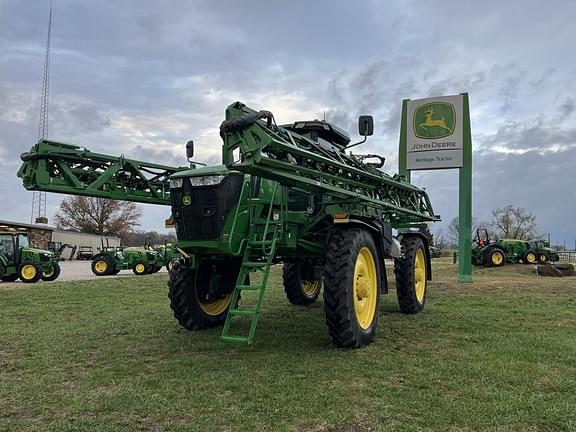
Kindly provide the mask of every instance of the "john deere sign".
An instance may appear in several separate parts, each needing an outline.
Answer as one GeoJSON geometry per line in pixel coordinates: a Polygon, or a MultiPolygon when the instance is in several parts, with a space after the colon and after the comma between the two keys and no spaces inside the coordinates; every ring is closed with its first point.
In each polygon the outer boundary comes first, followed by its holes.
{"type": "Polygon", "coordinates": [[[461,168],[463,161],[462,152],[463,146],[462,111],[462,95],[414,100],[410,100],[408,104],[407,151],[407,170],[421,170],[447,168],[461,168]]]}

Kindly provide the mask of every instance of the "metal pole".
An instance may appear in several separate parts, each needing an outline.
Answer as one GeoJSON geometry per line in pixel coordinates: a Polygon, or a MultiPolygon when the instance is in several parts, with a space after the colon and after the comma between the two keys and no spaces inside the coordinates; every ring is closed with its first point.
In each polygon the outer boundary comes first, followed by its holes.
{"type": "Polygon", "coordinates": [[[472,151],[471,132],[468,93],[462,93],[463,101],[463,166],[459,170],[459,261],[458,282],[463,283],[472,283],[472,278],[471,250],[472,244],[472,236],[471,232],[472,226],[472,151]]]}
{"type": "Polygon", "coordinates": [[[399,167],[398,171],[399,175],[405,177],[406,181],[410,182],[411,178],[410,172],[407,168],[407,111],[409,99],[404,99],[402,103],[401,126],[400,132],[399,149],[399,167]]]}

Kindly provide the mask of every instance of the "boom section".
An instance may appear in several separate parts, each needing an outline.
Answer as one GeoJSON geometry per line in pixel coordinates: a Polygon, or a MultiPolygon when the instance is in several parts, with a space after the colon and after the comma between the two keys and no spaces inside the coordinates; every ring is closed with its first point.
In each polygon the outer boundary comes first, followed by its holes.
{"type": "Polygon", "coordinates": [[[361,206],[378,210],[384,214],[386,219],[396,227],[402,227],[441,220],[434,213],[427,193],[396,175],[392,177],[368,163],[363,162],[366,156],[347,154],[342,147],[319,142],[297,133],[284,126],[277,126],[271,113],[266,111],[255,111],[238,102],[228,107],[225,120],[220,129],[223,140],[223,160],[228,168],[275,180],[288,186],[310,191],[324,192],[335,203],[353,202],[361,206]]]}
{"type": "Polygon", "coordinates": [[[176,172],[188,169],[187,167],[173,167],[129,159],[124,157],[95,153],[78,146],[47,140],[40,140],[30,151],[21,155],[23,163],[18,173],[26,189],[60,193],[164,205],[170,205],[170,196],[169,177],[176,172]]]}

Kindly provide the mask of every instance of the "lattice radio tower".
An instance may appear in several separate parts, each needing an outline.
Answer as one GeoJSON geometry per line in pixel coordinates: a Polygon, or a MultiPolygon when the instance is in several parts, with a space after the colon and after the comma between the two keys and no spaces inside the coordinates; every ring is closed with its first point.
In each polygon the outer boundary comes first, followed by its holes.
{"type": "MultiPolygon", "coordinates": [[[[49,91],[50,48],[52,24],[52,3],[51,1],[50,8],[47,37],[45,58],[42,89],[40,109],[40,115],[38,135],[38,141],[47,137],[48,133],[49,91]]],[[[47,215],[46,192],[34,191],[33,195],[31,217],[31,223],[48,223],[47,215]]]]}

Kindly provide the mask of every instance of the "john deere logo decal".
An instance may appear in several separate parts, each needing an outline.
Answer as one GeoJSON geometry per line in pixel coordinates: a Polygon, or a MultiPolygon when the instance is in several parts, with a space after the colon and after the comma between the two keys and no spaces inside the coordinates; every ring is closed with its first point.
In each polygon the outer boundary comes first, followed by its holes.
{"type": "Polygon", "coordinates": [[[184,195],[182,199],[183,205],[188,206],[190,205],[192,201],[191,196],[187,195],[184,195]]]}
{"type": "Polygon", "coordinates": [[[424,139],[436,139],[446,137],[453,133],[456,122],[455,108],[452,104],[444,102],[435,102],[422,105],[417,108],[414,113],[413,123],[414,133],[416,137],[424,139]]]}

